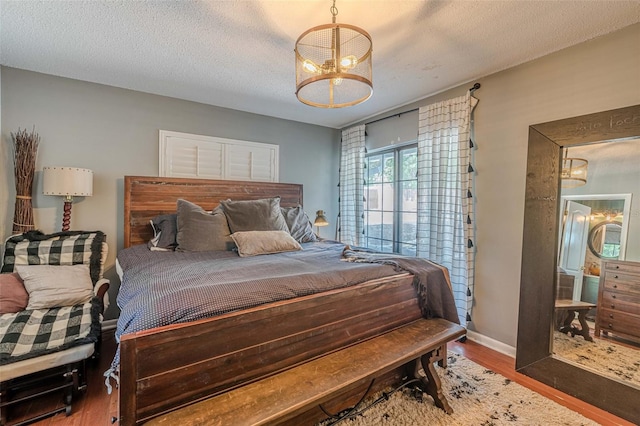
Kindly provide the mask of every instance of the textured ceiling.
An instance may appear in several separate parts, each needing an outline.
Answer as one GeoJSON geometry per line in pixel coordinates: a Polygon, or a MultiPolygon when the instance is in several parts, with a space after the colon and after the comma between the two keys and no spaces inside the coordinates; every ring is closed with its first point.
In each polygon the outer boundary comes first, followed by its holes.
{"type": "Polygon", "coordinates": [[[331,110],[318,109],[301,104],[295,96],[294,45],[299,35],[310,27],[331,22],[330,0],[160,1],[55,1],[0,0],[0,61],[2,65],[215,105],[303,122],[338,128],[353,122],[613,31],[640,21],[640,1],[563,1],[493,0],[461,1],[337,0],[338,22],[360,26],[372,35],[373,42],[373,73],[374,93],[371,99],[357,106],[331,110]]]}

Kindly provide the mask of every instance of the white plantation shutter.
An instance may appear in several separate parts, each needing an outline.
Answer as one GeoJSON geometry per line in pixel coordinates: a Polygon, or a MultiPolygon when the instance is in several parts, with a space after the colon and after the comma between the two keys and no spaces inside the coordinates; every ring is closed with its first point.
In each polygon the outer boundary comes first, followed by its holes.
{"type": "Polygon", "coordinates": [[[278,167],[279,149],[278,145],[260,143],[175,132],[161,130],[159,140],[159,175],[169,177],[179,177],[278,182],[278,167]]]}
{"type": "Polygon", "coordinates": [[[248,145],[230,144],[226,146],[225,157],[225,162],[228,171],[225,179],[238,180],[272,181],[273,165],[275,161],[275,150],[269,147],[256,146],[256,144],[248,145]]]}

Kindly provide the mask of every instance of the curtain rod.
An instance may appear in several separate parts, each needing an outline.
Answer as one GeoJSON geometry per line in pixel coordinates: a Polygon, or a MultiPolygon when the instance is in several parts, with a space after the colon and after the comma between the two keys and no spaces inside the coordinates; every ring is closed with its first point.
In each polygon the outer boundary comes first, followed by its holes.
{"type": "MultiPolygon", "coordinates": [[[[385,117],[378,119],[365,123],[365,125],[367,125],[371,124],[391,118],[396,117],[400,117],[401,115],[417,111],[419,110],[419,108],[416,108],[398,113],[385,117]]],[[[481,84],[476,82],[469,90],[469,91],[473,93],[473,92],[481,87],[481,84]]]]}

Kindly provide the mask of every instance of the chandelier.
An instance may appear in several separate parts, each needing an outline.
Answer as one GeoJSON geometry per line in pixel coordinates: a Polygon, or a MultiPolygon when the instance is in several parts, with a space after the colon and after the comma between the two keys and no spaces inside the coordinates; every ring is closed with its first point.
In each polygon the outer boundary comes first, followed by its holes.
{"type": "Polygon", "coordinates": [[[561,174],[562,184],[562,188],[574,188],[580,186],[585,185],[587,181],[587,173],[588,161],[585,159],[568,157],[568,149],[565,149],[564,158],[563,156],[561,174]]]}
{"type": "Polygon", "coordinates": [[[333,0],[333,5],[330,9],[332,16],[332,23],[314,27],[304,32],[297,40],[295,46],[296,68],[296,96],[302,102],[311,106],[325,108],[338,108],[356,105],[369,99],[373,93],[372,80],[372,43],[370,35],[362,29],[352,25],[336,23],[337,9],[333,0]]]}

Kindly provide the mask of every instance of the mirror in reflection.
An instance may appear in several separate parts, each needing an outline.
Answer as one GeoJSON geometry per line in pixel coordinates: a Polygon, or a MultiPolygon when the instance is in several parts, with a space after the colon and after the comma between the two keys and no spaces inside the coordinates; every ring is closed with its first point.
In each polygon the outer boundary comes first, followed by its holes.
{"type": "MultiPolygon", "coordinates": [[[[592,227],[588,237],[588,242],[589,248],[593,254],[599,258],[612,259],[619,259],[620,254],[622,226],[621,222],[614,221],[614,222],[603,221],[592,227]]],[[[598,272],[594,274],[599,276],[599,268],[592,269],[598,272]]]]}

